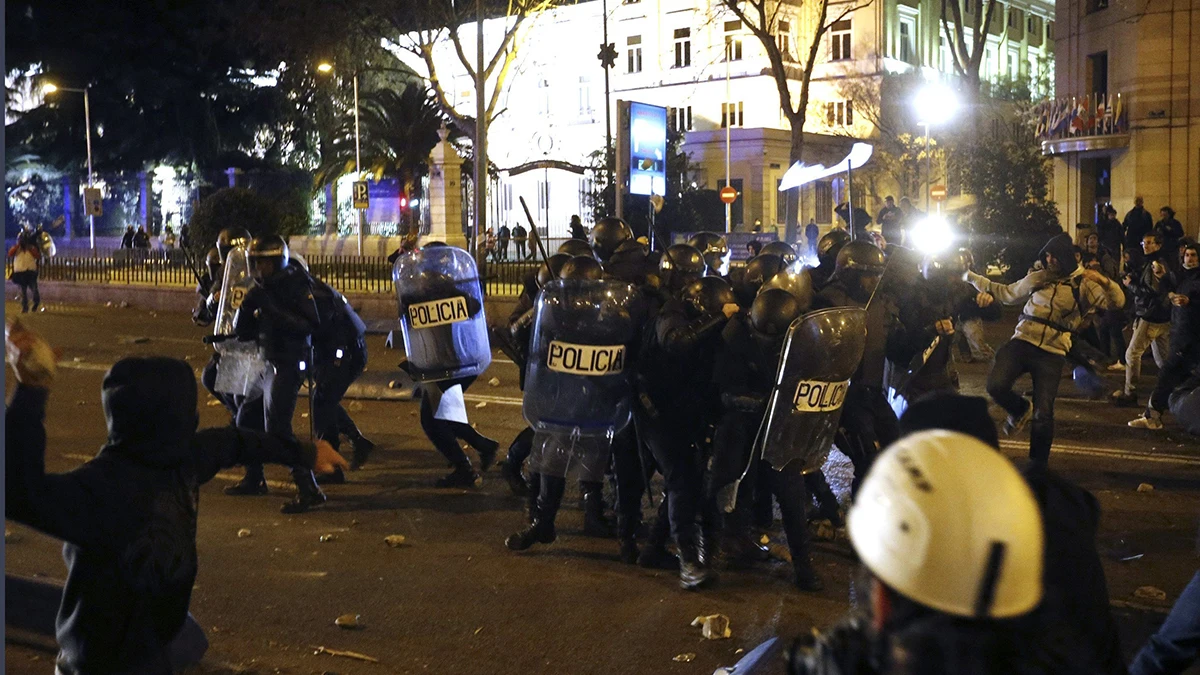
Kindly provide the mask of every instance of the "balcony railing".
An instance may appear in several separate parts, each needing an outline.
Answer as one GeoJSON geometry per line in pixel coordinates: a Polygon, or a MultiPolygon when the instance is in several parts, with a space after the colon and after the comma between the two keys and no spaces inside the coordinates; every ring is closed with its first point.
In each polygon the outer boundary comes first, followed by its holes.
{"type": "Polygon", "coordinates": [[[1034,107],[1034,113],[1037,124],[1037,136],[1040,141],[1072,140],[1090,137],[1123,135],[1128,133],[1128,97],[1120,93],[1111,94],[1093,93],[1088,95],[1060,97],[1046,100],[1034,107]]]}

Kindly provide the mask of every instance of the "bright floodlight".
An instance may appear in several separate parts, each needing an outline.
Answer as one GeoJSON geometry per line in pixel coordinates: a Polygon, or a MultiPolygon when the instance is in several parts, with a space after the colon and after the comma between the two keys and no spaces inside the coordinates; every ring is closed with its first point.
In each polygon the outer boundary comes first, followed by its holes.
{"type": "Polygon", "coordinates": [[[327,62],[323,62],[317,65],[317,71],[323,74],[327,74],[333,71],[333,65],[327,62]]]}
{"type": "Polygon", "coordinates": [[[932,126],[940,125],[951,119],[958,109],[959,102],[955,92],[945,85],[938,83],[933,83],[921,89],[918,93],[913,102],[919,123],[932,126]]]}
{"type": "Polygon", "coordinates": [[[939,215],[932,215],[916,225],[914,229],[910,231],[914,247],[919,251],[926,254],[937,254],[945,251],[952,245],[954,235],[949,223],[939,215]]]}
{"type": "Polygon", "coordinates": [[[45,95],[54,93],[58,91],[58,87],[52,83],[45,83],[42,87],[42,93],[45,95]]]}

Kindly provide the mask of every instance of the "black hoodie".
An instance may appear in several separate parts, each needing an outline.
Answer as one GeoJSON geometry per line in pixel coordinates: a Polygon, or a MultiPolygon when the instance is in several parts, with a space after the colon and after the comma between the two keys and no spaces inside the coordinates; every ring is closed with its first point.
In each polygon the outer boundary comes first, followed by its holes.
{"type": "Polygon", "coordinates": [[[19,385],[5,413],[7,517],[64,540],[64,558],[69,570],[57,621],[58,667],[60,673],[171,673],[166,647],[184,623],[197,570],[196,533],[199,486],[212,478],[218,470],[239,464],[268,462],[312,467],[316,450],[296,441],[228,428],[197,431],[197,386],[190,365],[168,358],[127,358],[114,365],[104,379],[102,395],[110,439],[94,459],[65,474],[46,474],[44,458],[46,439],[44,420],[48,390],[19,385]]]}

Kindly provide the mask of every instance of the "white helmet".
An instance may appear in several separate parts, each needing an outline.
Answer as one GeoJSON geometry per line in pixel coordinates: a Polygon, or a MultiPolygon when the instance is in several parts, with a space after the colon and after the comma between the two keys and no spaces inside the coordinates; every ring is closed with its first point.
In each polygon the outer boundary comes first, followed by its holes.
{"type": "Polygon", "coordinates": [[[1028,485],[1009,460],[983,442],[961,433],[940,430],[915,433],[891,445],[880,455],[866,477],[848,515],[848,535],[863,564],[886,585],[915,602],[954,616],[982,618],[1010,618],[1032,611],[1042,599],[1043,529],[1039,507],[1028,485]]]}

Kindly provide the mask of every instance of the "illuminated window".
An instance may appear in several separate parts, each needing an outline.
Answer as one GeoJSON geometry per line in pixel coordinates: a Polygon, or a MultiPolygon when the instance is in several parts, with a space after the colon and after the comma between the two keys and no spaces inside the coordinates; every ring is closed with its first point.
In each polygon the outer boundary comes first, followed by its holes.
{"type": "Polygon", "coordinates": [[[641,36],[631,36],[627,38],[627,73],[641,73],[643,64],[642,57],[641,36]]]}
{"type": "Polygon", "coordinates": [[[836,22],[831,26],[831,60],[836,60],[852,59],[851,50],[851,22],[849,19],[836,22]]]}
{"type": "Polygon", "coordinates": [[[742,23],[739,19],[738,21],[726,21],[724,25],[725,31],[725,61],[740,61],[743,57],[743,44],[741,35],[739,33],[742,29],[742,23]]]}
{"type": "Polygon", "coordinates": [[[691,51],[690,28],[682,28],[674,30],[674,68],[681,68],[691,66],[691,51]]]}

